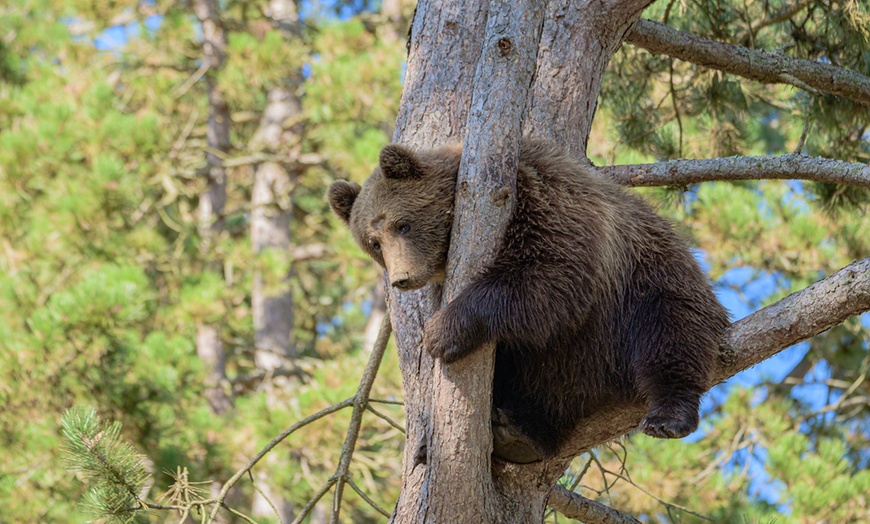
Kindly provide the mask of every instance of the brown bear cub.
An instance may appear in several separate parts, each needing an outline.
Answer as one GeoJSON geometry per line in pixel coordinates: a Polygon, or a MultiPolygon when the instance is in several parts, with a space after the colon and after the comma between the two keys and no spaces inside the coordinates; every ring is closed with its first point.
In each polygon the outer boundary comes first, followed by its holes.
{"type": "MultiPolygon", "coordinates": [[[[585,417],[614,406],[641,403],[649,407],[639,429],[658,438],[682,438],[698,428],[700,397],[709,389],[717,352],[728,318],[687,245],[649,205],[610,180],[595,175],[548,142],[527,138],[521,148],[515,210],[495,259],[456,298],[430,320],[424,331],[424,347],[431,355],[448,363],[461,359],[489,340],[496,343],[496,367],[493,387],[495,412],[521,431],[531,450],[502,440],[496,431],[496,455],[521,463],[554,454],[585,417]]],[[[443,280],[451,232],[456,181],[462,150],[457,146],[419,152],[396,144],[383,148],[378,166],[363,186],[338,180],[329,190],[329,201],[336,214],[348,224],[358,244],[387,271],[391,285],[405,291],[443,280]]]]}

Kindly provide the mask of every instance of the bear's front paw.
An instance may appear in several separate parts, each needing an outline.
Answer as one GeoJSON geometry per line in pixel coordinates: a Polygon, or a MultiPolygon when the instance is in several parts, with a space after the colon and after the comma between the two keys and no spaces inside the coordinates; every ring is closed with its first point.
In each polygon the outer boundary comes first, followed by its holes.
{"type": "Polygon", "coordinates": [[[433,358],[440,358],[447,363],[452,363],[462,358],[468,352],[462,346],[459,336],[460,329],[455,322],[451,322],[449,310],[445,308],[436,312],[431,318],[424,329],[423,338],[424,347],[433,358]]]}

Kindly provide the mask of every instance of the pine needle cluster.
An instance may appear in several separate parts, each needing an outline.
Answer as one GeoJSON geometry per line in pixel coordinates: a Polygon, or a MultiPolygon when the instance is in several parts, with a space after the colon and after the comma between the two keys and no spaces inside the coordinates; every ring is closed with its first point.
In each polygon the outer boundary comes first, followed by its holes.
{"type": "Polygon", "coordinates": [[[139,497],[142,489],[150,477],[139,454],[120,436],[121,424],[117,422],[109,424],[102,422],[94,408],[73,407],[65,412],[62,418],[62,430],[67,442],[64,449],[69,469],[81,472],[90,487],[83,497],[82,504],[95,515],[109,523],[122,523],[137,522],[137,513],[146,507],[139,497]]]}

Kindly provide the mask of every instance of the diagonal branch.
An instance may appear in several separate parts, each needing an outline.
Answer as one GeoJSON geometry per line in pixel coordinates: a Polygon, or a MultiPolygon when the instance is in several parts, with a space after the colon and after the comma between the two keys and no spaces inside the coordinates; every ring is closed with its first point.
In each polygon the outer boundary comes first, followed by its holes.
{"type": "Polygon", "coordinates": [[[715,377],[716,383],[721,382],[793,345],[841,323],[850,317],[870,310],[870,257],[844,267],[833,275],[754,313],[735,323],[726,331],[724,344],[720,351],[720,366],[715,377]]]}
{"type": "Polygon", "coordinates": [[[565,516],[572,519],[579,520],[587,524],[640,524],[639,520],[632,516],[621,512],[598,502],[586,498],[561,486],[556,485],[550,495],[547,504],[565,516]]]}
{"type": "Polygon", "coordinates": [[[627,35],[625,41],[645,49],[654,54],[663,54],[706,67],[722,71],[765,83],[778,83],[792,85],[811,92],[837,95],[865,105],[870,105],[870,78],[852,70],[819,62],[791,57],[782,53],[757,50],[720,42],[676,30],[663,24],[641,19],[627,35]]]}
{"type": "Polygon", "coordinates": [[[609,166],[597,168],[597,172],[627,186],[682,186],[700,182],[732,180],[795,179],[834,183],[870,188],[870,166],[864,164],[792,154],[778,156],[768,156],[748,157],[742,156],[697,160],[687,160],[683,159],[647,164],[609,166]]]}
{"type": "MultiPolygon", "coordinates": [[[[366,409],[371,391],[392,331],[392,327],[389,316],[385,316],[365,371],[362,378],[353,402],[353,411],[345,442],[343,446],[339,464],[335,474],[336,482],[336,489],[334,493],[333,504],[330,522],[334,524],[339,523],[340,511],[344,485],[348,482],[352,484],[349,475],[349,469],[361,428],[362,417],[366,409]]],[[[377,509],[383,513],[377,505],[367,500],[377,509]]],[[[366,497],[360,492],[361,496],[366,497]]]]}
{"type": "MultiPolygon", "coordinates": [[[[713,382],[719,383],[797,343],[803,341],[870,309],[870,257],[853,263],[830,276],[734,323],[726,332],[713,382]]],[[[647,412],[644,406],[636,405],[608,411],[588,418],[578,428],[577,432],[560,454],[565,458],[574,457],[596,446],[632,431],[647,412]]]]}

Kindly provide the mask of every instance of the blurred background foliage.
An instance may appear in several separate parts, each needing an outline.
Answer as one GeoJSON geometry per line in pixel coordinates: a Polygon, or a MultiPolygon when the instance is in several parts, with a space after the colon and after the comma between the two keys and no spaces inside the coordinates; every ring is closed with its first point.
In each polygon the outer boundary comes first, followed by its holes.
{"type": "MultiPolygon", "coordinates": [[[[120,435],[140,453],[153,480],[143,488],[152,499],[168,489],[179,466],[189,468],[191,481],[222,482],[280,431],[308,415],[353,395],[368,357],[371,327],[383,309],[376,270],[329,212],[324,191],[335,178],[363,181],[390,137],[401,93],[406,33],[413,1],[216,1],[226,40],[226,59],[218,71],[204,71],[203,31],[189,1],[17,0],[0,8],[0,523],[84,522],[93,517],[79,501],[88,486],[64,467],[61,413],[74,405],[95,406],[101,418],[122,423],[120,435]],[[209,102],[205,77],[214,78],[229,111],[230,150],[219,152],[227,174],[226,202],[214,240],[197,228],[197,207],[206,188],[209,102]],[[278,207],[289,213],[290,249],[257,251],[252,240],[254,182],[262,162],[281,164],[290,181],[278,207]],[[258,293],[288,297],[292,324],[283,368],[263,367],[258,354],[253,305],[258,293]],[[273,90],[286,87],[302,111],[280,123],[284,141],[265,150],[256,140],[273,90]],[[197,325],[215,326],[222,345],[223,377],[211,383],[210,365],[198,355],[197,325]],[[214,390],[231,399],[231,409],[218,412],[208,400],[214,390]]],[[[705,517],[722,522],[865,522],[870,520],[870,398],[867,314],[793,348],[715,389],[704,404],[705,419],[700,431],[683,441],[656,441],[639,434],[577,459],[563,481],[589,496],[653,522],[695,522],[705,517]]],[[[788,86],[763,85],[627,46],[618,51],[607,74],[588,154],[598,165],[731,155],[791,153],[806,129],[805,153],[865,163],[870,159],[870,109],[839,98],[810,94],[788,86]]],[[[870,253],[868,192],[827,184],[763,181],[642,190],[692,241],[735,320],[870,253]]],[[[870,75],[870,7],[859,1],[751,2],[688,0],[655,3],[644,16],[716,40],[823,61],[870,75]]],[[[296,433],[256,469],[272,500],[293,514],[335,470],[350,414],[344,410],[296,433]]],[[[391,509],[399,490],[402,434],[378,417],[367,415],[350,474],[377,503],[391,509]]],[[[373,392],[375,398],[401,399],[401,379],[394,353],[388,353],[373,392]]],[[[241,483],[231,503],[265,523],[275,516],[259,508],[251,483],[241,483]]],[[[351,522],[380,522],[383,518],[348,489],[343,517],[351,522]]],[[[151,522],[174,521],[175,515],[153,511],[140,517],[151,522]]],[[[379,408],[401,423],[401,406],[379,408]]],[[[328,502],[310,520],[324,522],[328,502]]]]}

